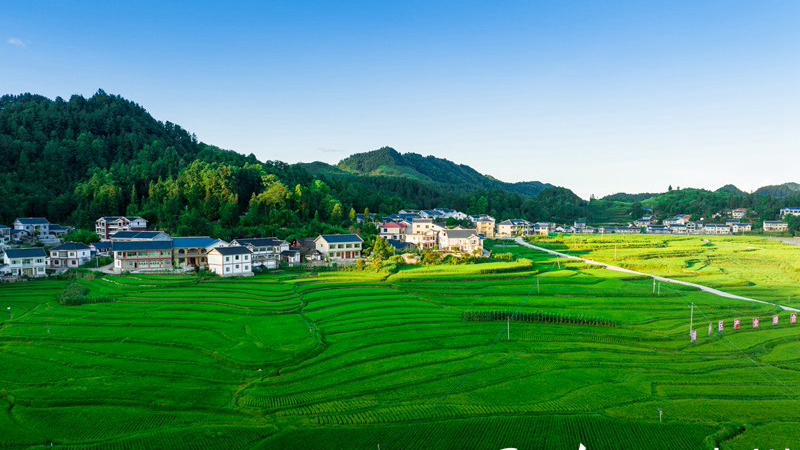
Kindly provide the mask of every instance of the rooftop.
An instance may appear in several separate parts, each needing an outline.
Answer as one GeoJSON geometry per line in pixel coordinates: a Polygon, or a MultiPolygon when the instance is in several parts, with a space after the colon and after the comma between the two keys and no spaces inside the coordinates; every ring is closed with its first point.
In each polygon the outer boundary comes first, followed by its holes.
{"type": "Polygon", "coordinates": [[[198,247],[206,248],[220,241],[219,239],[213,238],[206,236],[201,236],[197,237],[174,237],[172,241],[173,243],[173,248],[200,248],[198,247]]]}
{"type": "Polygon", "coordinates": [[[24,258],[43,257],[47,257],[46,253],[43,247],[35,247],[31,248],[6,249],[5,251],[6,255],[10,258],[24,258]]]}
{"type": "Polygon", "coordinates": [[[22,224],[29,225],[42,225],[49,224],[49,221],[45,218],[40,218],[42,217],[33,218],[29,217],[27,218],[17,218],[16,221],[18,221],[22,224]]]}
{"type": "Polygon", "coordinates": [[[261,238],[237,238],[233,240],[240,245],[246,246],[251,245],[255,247],[268,246],[279,246],[286,242],[275,237],[265,237],[261,238]]]}
{"type": "Polygon", "coordinates": [[[246,247],[240,246],[231,246],[227,247],[217,247],[211,252],[216,251],[223,255],[232,255],[249,254],[253,253],[246,247]]]}
{"type": "Polygon", "coordinates": [[[331,243],[357,242],[363,242],[362,238],[356,234],[340,234],[336,235],[321,235],[317,238],[323,238],[326,242],[331,243]]]}
{"type": "Polygon", "coordinates": [[[51,248],[51,251],[74,250],[89,250],[89,246],[83,243],[67,242],[62,244],[55,247],[51,248]]]}

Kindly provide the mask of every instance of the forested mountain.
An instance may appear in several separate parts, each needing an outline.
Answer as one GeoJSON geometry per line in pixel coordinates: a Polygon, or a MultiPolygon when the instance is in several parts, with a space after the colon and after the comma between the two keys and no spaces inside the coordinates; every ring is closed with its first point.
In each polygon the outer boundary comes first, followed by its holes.
{"type": "Polygon", "coordinates": [[[606,200],[624,202],[640,202],[649,198],[656,196],[660,194],[654,193],[643,193],[633,194],[620,192],[620,193],[611,194],[606,196],[601,199],[606,200]]]}
{"type": "Polygon", "coordinates": [[[739,188],[732,184],[728,184],[726,185],[721,187],[715,192],[726,192],[731,193],[737,195],[746,195],[746,192],[743,191],[739,189],[739,188]]]}
{"type": "Polygon", "coordinates": [[[797,196],[800,192],[800,184],[791,182],[785,184],[765,186],[758,189],[754,192],[754,195],[764,196],[768,196],[776,198],[783,198],[797,196]]]}
{"type": "Polygon", "coordinates": [[[507,183],[482,174],[469,166],[455,163],[446,159],[412,153],[401,154],[391,147],[385,147],[373,151],[354,154],[340,161],[336,167],[341,170],[359,175],[402,177],[420,181],[426,183],[439,184],[470,190],[487,189],[504,189],[524,195],[534,196],[553,185],[536,181],[513,183],[507,183]]]}
{"type": "Polygon", "coordinates": [[[431,182],[411,177],[359,175],[319,163],[293,166],[279,161],[260,162],[253,154],[247,156],[199,142],[196,137],[176,124],[155,120],[143,107],[120,97],[100,91],[91,97],[73,96],[68,100],[28,94],[0,97],[0,214],[0,223],[10,223],[17,216],[45,216],[52,220],[91,229],[96,218],[103,215],[140,215],[150,220],[152,227],[185,235],[213,235],[225,238],[248,235],[274,235],[285,237],[347,230],[356,211],[391,212],[404,208],[452,207],[471,213],[489,213],[500,219],[520,216],[535,220],[552,220],[551,214],[568,219],[584,215],[585,203],[566,189],[545,188],[549,193],[539,199],[525,193],[538,189],[538,185],[513,185],[486,178],[467,167],[420,156],[408,157],[421,175],[452,180],[480,180],[479,186],[466,191],[460,183],[431,182]],[[423,167],[431,160],[432,168],[423,167]]]}

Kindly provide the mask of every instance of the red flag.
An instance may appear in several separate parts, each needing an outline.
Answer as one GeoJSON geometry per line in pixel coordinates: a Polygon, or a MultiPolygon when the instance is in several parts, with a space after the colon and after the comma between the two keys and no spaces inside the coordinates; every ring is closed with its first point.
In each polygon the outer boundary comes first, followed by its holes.
{"type": "Polygon", "coordinates": [[[760,318],[758,317],[754,317],[753,320],[753,328],[758,328],[760,323],[760,318]]]}
{"type": "Polygon", "coordinates": [[[718,329],[719,331],[723,331],[724,329],[724,320],[720,320],[718,324],[718,329]]]}
{"type": "Polygon", "coordinates": [[[777,315],[773,315],[772,322],[773,325],[778,325],[779,321],[779,316],[777,315]]]}
{"type": "Polygon", "coordinates": [[[697,340],[697,331],[698,330],[694,329],[692,330],[691,331],[691,341],[694,342],[697,340]]]}
{"type": "Polygon", "coordinates": [[[791,313],[790,316],[790,322],[791,324],[795,324],[797,321],[797,313],[791,313]]]}
{"type": "Polygon", "coordinates": [[[741,319],[737,318],[735,319],[734,320],[734,329],[739,329],[740,327],[740,320],[741,319]]]}

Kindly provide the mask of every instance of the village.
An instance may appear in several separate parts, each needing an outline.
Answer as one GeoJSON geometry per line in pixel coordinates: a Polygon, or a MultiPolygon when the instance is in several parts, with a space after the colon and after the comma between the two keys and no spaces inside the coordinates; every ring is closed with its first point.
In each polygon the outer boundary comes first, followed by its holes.
{"type": "MultiPolygon", "coordinates": [[[[364,257],[364,241],[359,234],[328,234],[284,240],[274,237],[256,237],[238,238],[227,241],[207,236],[173,237],[163,231],[148,230],[148,221],[141,217],[110,216],[97,219],[94,230],[100,240],[89,244],[77,242],[63,242],[63,237],[76,228],[48,222],[46,218],[17,218],[11,226],[0,225],[0,247],[3,251],[3,259],[0,265],[0,279],[13,279],[41,277],[84,266],[95,259],[99,270],[99,257],[114,258],[104,269],[112,273],[135,272],[179,272],[206,270],[223,277],[252,275],[257,270],[314,265],[349,265],[364,257]]],[[[403,210],[383,216],[374,213],[357,215],[357,223],[374,223],[379,237],[384,238],[396,254],[418,253],[427,251],[460,256],[491,256],[484,248],[484,239],[545,236],[555,233],[584,234],[617,234],[726,235],[753,232],[753,224],[746,220],[748,209],[739,208],[714,214],[715,224],[692,220],[691,215],[676,215],[659,221],[650,213],[625,226],[590,226],[584,221],[575,221],[571,226],[509,218],[499,222],[489,215],[470,215],[448,208],[436,208],[431,210],[403,210]]],[[[763,221],[762,228],[764,233],[779,233],[788,231],[789,227],[785,220],[763,221]]],[[[781,218],[800,215],[800,207],[787,207],[780,210],[781,218]]]]}

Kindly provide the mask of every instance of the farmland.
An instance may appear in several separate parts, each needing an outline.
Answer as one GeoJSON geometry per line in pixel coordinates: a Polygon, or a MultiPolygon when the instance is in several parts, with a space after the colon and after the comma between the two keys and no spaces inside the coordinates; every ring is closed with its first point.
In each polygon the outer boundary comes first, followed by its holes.
{"type": "MultiPolygon", "coordinates": [[[[0,332],[0,448],[111,449],[179,448],[208,449],[461,449],[465,448],[576,449],[581,441],[591,449],[694,449],[719,447],[725,449],[788,448],[800,441],[800,331],[777,306],[726,299],[686,287],[665,284],[654,294],[651,280],[564,260],[506,242],[495,248],[532,261],[404,268],[395,274],[366,272],[281,272],[240,279],[155,275],[105,275],[75,280],[94,298],[114,301],[64,306],[57,299],[71,281],[52,279],[0,286],[0,313],[5,314],[0,332]],[[762,316],[763,328],[706,333],[707,322],[762,316]],[[690,302],[700,335],[697,343],[688,341],[690,302]],[[779,326],[768,325],[772,314],[781,314],[779,326]]],[[[796,294],[792,263],[800,248],[765,240],[741,243],[734,238],[711,238],[716,250],[690,240],[675,244],[683,256],[642,257],[672,244],[629,240],[617,243],[617,261],[640,269],[680,275],[760,299],[767,292],[772,300],[796,294]],[[765,246],[777,261],[745,248],[765,246]]],[[[613,246],[569,238],[553,238],[539,243],[612,262],[613,246]]]]}

